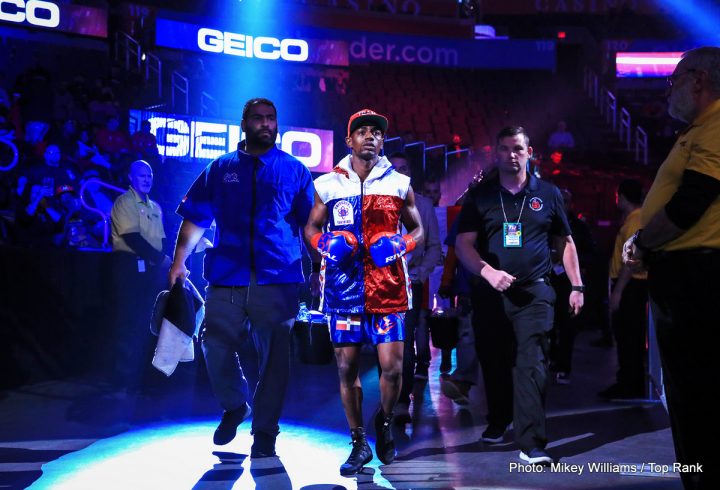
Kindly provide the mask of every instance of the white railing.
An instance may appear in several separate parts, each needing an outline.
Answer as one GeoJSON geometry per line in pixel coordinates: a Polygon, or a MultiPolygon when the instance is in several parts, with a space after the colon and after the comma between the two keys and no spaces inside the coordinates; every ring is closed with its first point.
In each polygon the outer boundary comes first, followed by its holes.
{"type": "Polygon", "coordinates": [[[151,53],[145,53],[145,81],[148,83],[154,83],[157,87],[157,95],[159,99],[162,99],[163,86],[162,79],[162,61],[156,56],[151,53]]]}
{"type": "Polygon", "coordinates": [[[648,163],[648,141],[647,134],[642,128],[638,126],[635,132],[635,161],[641,162],[645,165],[649,164],[648,163]]]}
{"type": "Polygon", "coordinates": [[[115,57],[116,61],[122,61],[124,65],[125,70],[132,71],[141,72],[141,65],[142,59],[141,47],[138,41],[126,33],[121,32],[117,32],[115,38],[115,57]]]}
{"type": "Polygon", "coordinates": [[[613,93],[606,89],[606,98],[605,102],[606,108],[605,112],[606,122],[612,125],[613,131],[616,131],[617,125],[617,102],[616,98],[613,93]]]}
{"type": "Polygon", "coordinates": [[[109,227],[112,218],[100,209],[92,206],[87,203],[84,197],[84,192],[90,184],[108,188],[121,194],[127,191],[126,190],[112,185],[95,178],[93,178],[85,182],[81,187],[79,193],[80,199],[82,206],[91,211],[100,215],[104,225],[103,234],[103,241],[102,248],[110,248],[109,239],[109,227]]]}
{"type": "Polygon", "coordinates": [[[635,161],[647,165],[648,161],[648,141],[647,134],[641,126],[636,126],[633,133],[631,115],[627,109],[623,107],[618,108],[617,99],[614,93],[600,85],[598,77],[592,70],[586,67],[584,72],[583,83],[583,89],[585,93],[591,100],[606,122],[612,126],[613,132],[617,133],[620,142],[624,142],[627,150],[632,150],[634,141],[635,153],[635,161]]]}
{"type": "Polygon", "coordinates": [[[189,113],[189,84],[188,79],[176,71],[173,71],[171,78],[171,103],[174,110],[178,110],[178,107],[176,103],[176,98],[184,104],[184,113],[189,113]]]}
{"type": "Polygon", "coordinates": [[[0,161],[0,171],[4,172],[9,171],[16,166],[18,162],[19,154],[18,149],[13,140],[14,138],[14,131],[11,131],[0,134],[0,142],[2,145],[6,145],[9,149],[8,157],[6,161],[0,161]]]}
{"type": "Polygon", "coordinates": [[[211,95],[204,91],[201,91],[201,115],[205,115],[216,116],[219,114],[219,104],[211,95]]]}
{"type": "Polygon", "coordinates": [[[618,135],[621,142],[625,142],[627,150],[631,150],[631,115],[625,108],[621,108],[620,117],[620,121],[618,131],[618,135]]]}

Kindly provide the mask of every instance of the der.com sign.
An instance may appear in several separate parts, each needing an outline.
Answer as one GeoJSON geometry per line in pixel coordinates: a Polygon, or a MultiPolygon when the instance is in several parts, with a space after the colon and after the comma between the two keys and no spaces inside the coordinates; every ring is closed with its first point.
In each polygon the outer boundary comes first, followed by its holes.
{"type": "MultiPolygon", "coordinates": [[[[151,132],[155,135],[159,154],[165,157],[173,158],[183,161],[210,161],[226,153],[236,150],[238,143],[244,139],[244,134],[238,122],[211,118],[161,113],[149,111],[130,110],[130,131],[138,130],[143,120],[149,120],[151,127],[151,132]]],[[[324,173],[333,169],[333,131],[329,130],[288,126],[284,126],[280,128],[276,144],[279,148],[297,158],[313,172],[324,173]]]]}

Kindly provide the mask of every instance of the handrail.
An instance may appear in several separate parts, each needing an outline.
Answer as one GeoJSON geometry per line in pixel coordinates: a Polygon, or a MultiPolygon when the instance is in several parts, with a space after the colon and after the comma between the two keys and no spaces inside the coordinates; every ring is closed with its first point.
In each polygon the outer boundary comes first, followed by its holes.
{"type": "Polygon", "coordinates": [[[158,57],[151,53],[145,53],[146,58],[145,61],[145,78],[146,82],[150,82],[151,78],[153,78],[157,84],[157,95],[159,99],[162,99],[162,93],[163,89],[162,85],[162,62],[158,57]],[[151,77],[154,73],[155,77],[151,77]]]}
{"type": "MultiPolygon", "coordinates": [[[[447,170],[448,164],[446,146],[447,145],[441,144],[432,146],[425,148],[424,153],[425,154],[432,150],[443,148],[444,168],[445,174],[447,174],[447,170]]],[[[425,165],[423,165],[423,171],[425,174],[425,165]]]]}
{"type": "Polygon", "coordinates": [[[619,138],[621,142],[625,141],[627,150],[631,150],[631,116],[629,112],[625,108],[621,108],[620,115],[620,120],[618,132],[619,138]]]}
{"type": "Polygon", "coordinates": [[[613,93],[608,90],[605,90],[606,96],[606,104],[607,108],[605,114],[606,118],[606,122],[611,123],[613,131],[616,131],[617,127],[617,102],[616,98],[613,93]]]}
{"type": "Polygon", "coordinates": [[[217,116],[219,113],[219,103],[211,95],[204,91],[201,91],[201,115],[206,115],[217,116]]]}
{"type": "Polygon", "coordinates": [[[142,60],[141,47],[138,41],[126,33],[118,31],[120,32],[116,32],[115,41],[115,57],[116,61],[120,61],[121,54],[124,54],[124,63],[126,71],[130,71],[130,65],[131,57],[134,57],[134,63],[136,72],[141,72],[141,64],[142,60]],[[120,52],[120,48],[124,48],[123,53],[120,52]]]}
{"type": "Polygon", "coordinates": [[[13,141],[14,135],[14,131],[10,131],[3,135],[0,135],[0,142],[9,146],[13,154],[12,161],[7,165],[0,165],[0,171],[9,171],[17,165],[19,157],[19,153],[17,147],[13,141]]]}
{"type": "Polygon", "coordinates": [[[188,79],[176,71],[173,71],[171,77],[171,101],[173,109],[177,110],[176,103],[176,91],[184,95],[185,113],[189,113],[189,84],[188,79]]]}
{"type": "Polygon", "coordinates": [[[104,187],[111,189],[121,194],[127,191],[123,189],[104,182],[96,178],[93,178],[86,181],[81,187],[79,193],[81,204],[87,209],[100,215],[104,225],[103,243],[102,248],[109,248],[108,239],[108,231],[110,219],[102,210],[91,206],[85,201],[83,194],[88,185],[92,183],[104,187]]]}
{"type": "Polygon", "coordinates": [[[425,173],[426,165],[426,156],[425,152],[426,144],[424,141],[417,141],[410,143],[406,144],[403,146],[403,150],[410,147],[419,146],[421,147],[422,163],[423,174],[425,173]]]}
{"type": "Polygon", "coordinates": [[[649,164],[648,163],[648,142],[647,133],[638,125],[635,132],[635,160],[641,162],[645,165],[649,164]],[[640,158],[640,152],[642,149],[642,161],[640,158]]]}

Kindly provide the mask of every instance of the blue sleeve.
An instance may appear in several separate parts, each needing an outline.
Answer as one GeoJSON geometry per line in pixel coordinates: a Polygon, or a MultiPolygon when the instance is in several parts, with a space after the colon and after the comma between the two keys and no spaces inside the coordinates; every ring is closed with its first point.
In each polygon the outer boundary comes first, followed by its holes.
{"type": "Polygon", "coordinates": [[[310,171],[306,166],[301,164],[298,179],[298,192],[294,199],[293,206],[293,212],[298,224],[302,228],[305,226],[309,218],[310,212],[314,204],[314,198],[315,190],[314,185],[310,171]]]}
{"type": "Polygon", "coordinates": [[[176,212],[185,219],[203,228],[208,228],[215,218],[212,207],[212,188],[214,171],[213,170],[215,162],[213,162],[200,174],[190,188],[178,207],[176,212]]]}

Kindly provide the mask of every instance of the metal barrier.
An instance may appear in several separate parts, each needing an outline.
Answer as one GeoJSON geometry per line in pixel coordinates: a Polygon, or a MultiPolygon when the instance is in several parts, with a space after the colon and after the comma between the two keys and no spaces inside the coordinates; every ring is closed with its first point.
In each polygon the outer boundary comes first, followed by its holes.
{"type": "Polygon", "coordinates": [[[616,98],[614,94],[608,90],[606,90],[606,100],[605,98],[606,111],[605,112],[606,122],[611,123],[613,131],[616,131],[617,127],[617,102],[616,98]]]}
{"type": "Polygon", "coordinates": [[[621,108],[619,126],[618,131],[618,135],[621,142],[625,142],[627,150],[631,150],[631,115],[625,108],[621,108]]]}
{"type": "Polygon", "coordinates": [[[171,78],[171,104],[174,110],[178,110],[176,102],[176,93],[180,94],[184,103],[184,109],[185,113],[189,113],[189,84],[188,79],[176,71],[173,71],[171,78]]]}
{"type": "Polygon", "coordinates": [[[410,143],[404,145],[403,149],[404,149],[412,147],[419,146],[421,150],[423,175],[424,173],[425,175],[426,165],[426,155],[425,151],[426,147],[426,143],[422,141],[419,141],[410,143]]]}
{"type": "Polygon", "coordinates": [[[426,154],[431,151],[438,149],[443,149],[444,166],[444,173],[447,174],[448,167],[447,150],[446,145],[436,145],[425,148],[423,154],[423,172],[425,173],[426,154]]]}
{"type": "Polygon", "coordinates": [[[648,163],[648,141],[647,134],[642,128],[638,126],[635,132],[635,160],[641,162],[645,165],[649,164],[648,163]]]}
{"type": "Polygon", "coordinates": [[[8,171],[12,169],[17,165],[19,157],[19,153],[17,147],[13,141],[14,137],[14,131],[10,131],[0,135],[0,145],[8,146],[9,150],[9,156],[7,164],[5,161],[0,161],[0,172],[8,171]]]}
{"type": "Polygon", "coordinates": [[[589,68],[585,66],[583,81],[583,91],[592,101],[595,107],[599,109],[600,114],[608,124],[612,124],[612,130],[617,133],[620,142],[624,142],[627,150],[632,150],[634,138],[635,148],[634,157],[636,162],[648,165],[648,141],[647,134],[641,126],[636,126],[634,134],[632,130],[632,120],[629,112],[625,107],[620,107],[618,118],[618,106],[616,96],[610,91],[600,86],[598,76],[589,68]]]}
{"type": "Polygon", "coordinates": [[[145,53],[145,79],[147,83],[157,83],[157,95],[160,100],[163,92],[162,73],[162,61],[156,56],[151,53],[145,53]]]}
{"type": "Polygon", "coordinates": [[[110,248],[110,244],[108,243],[109,227],[111,217],[103,212],[103,211],[88,204],[83,196],[84,192],[89,185],[97,185],[111,189],[121,194],[127,191],[126,190],[112,185],[95,178],[93,178],[85,182],[80,188],[79,195],[82,206],[91,211],[100,215],[104,225],[102,248],[110,248]]]}
{"type": "Polygon", "coordinates": [[[210,95],[207,92],[203,91],[201,93],[201,115],[205,115],[216,116],[219,114],[219,103],[210,95]]]}
{"type": "Polygon", "coordinates": [[[141,66],[142,58],[141,47],[138,41],[126,33],[121,32],[117,32],[115,38],[115,60],[119,61],[123,60],[125,69],[128,71],[132,71],[131,66],[134,66],[134,71],[141,72],[141,66]]]}

